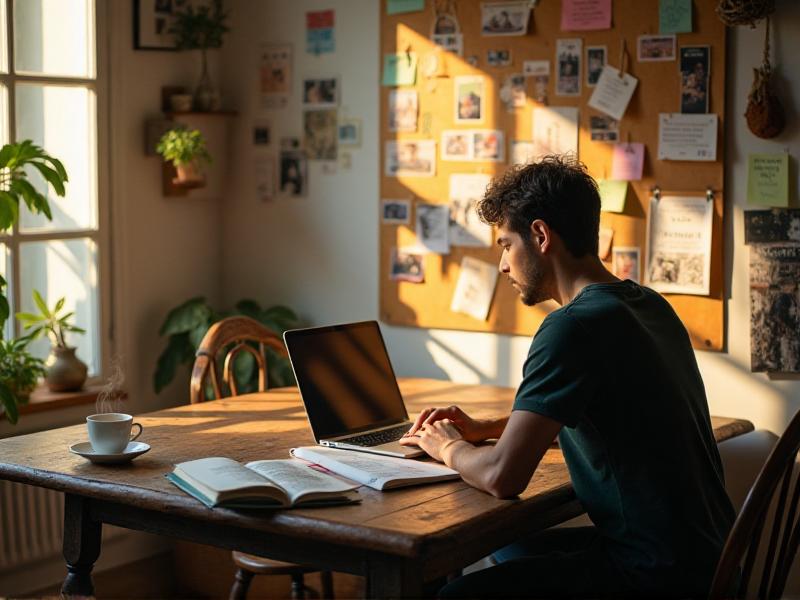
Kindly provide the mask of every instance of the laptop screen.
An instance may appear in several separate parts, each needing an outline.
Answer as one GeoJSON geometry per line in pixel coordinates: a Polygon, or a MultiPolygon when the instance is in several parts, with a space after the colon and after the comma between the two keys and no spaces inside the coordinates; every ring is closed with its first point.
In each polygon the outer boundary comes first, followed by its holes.
{"type": "Polygon", "coordinates": [[[404,421],[408,417],[377,321],[289,331],[284,334],[291,361],[306,410],[316,440],[335,437],[404,421]]]}

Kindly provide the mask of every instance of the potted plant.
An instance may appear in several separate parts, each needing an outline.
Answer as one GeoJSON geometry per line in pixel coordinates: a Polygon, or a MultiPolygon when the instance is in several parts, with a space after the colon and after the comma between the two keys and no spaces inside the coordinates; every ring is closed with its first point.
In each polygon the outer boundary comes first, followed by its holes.
{"type": "Polygon", "coordinates": [[[68,345],[65,336],[65,332],[86,333],[83,329],[69,322],[74,313],[61,314],[65,301],[64,297],[59,299],[51,311],[39,292],[34,289],[33,298],[40,314],[28,313],[17,313],[17,318],[23,325],[26,331],[30,330],[28,337],[35,339],[47,333],[52,343],[51,352],[45,364],[47,370],[45,380],[50,390],[54,392],[64,392],[80,390],[85,382],[88,368],[75,354],[76,348],[68,345]]]}
{"type": "Polygon", "coordinates": [[[175,127],[164,133],[155,150],[166,160],[172,163],[176,170],[177,176],[173,183],[190,187],[197,187],[205,181],[201,165],[202,162],[211,162],[211,158],[207,150],[205,139],[200,131],[196,129],[190,130],[183,127],[175,127]]]}
{"type": "MultiPolygon", "coordinates": [[[[154,380],[154,388],[157,394],[173,380],[179,366],[193,364],[196,350],[211,325],[228,316],[243,315],[255,319],[280,336],[287,330],[302,326],[300,319],[289,307],[275,306],[264,309],[254,300],[242,300],[230,311],[218,311],[211,307],[203,297],[196,297],[185,302],[169,312],[159,332],[169,338],[167,346],[158,359],[154,380]]],[[[295,381],[289,360],[266,347],[269,387],[292,386],[295,381]]],[[[242,353],[235,359],[234,370],[241,394],[257,390],[258,372],[255,361],[249,353],[242,353]]]]}
{"type": "Polygon", "coordinates": [[[194,99],[196,110],[203,111],[219,110],[221,106],[220,96],[212,82],[208,69],[207,52],[208,48],[218,48],[222,46],[222,37],[229,29],[226,24],[227,13],[222,10],[222,0],[213,0],[195,7],[192,3],[188,3],[182,8],[175,11],[173,24],[169,31],[176,35],[176,48],[183,50],[192,50],[199,49],[201,53],[202,66],[201,77],[195,90],[194,99]]]}
{"type": "Polygon", "coordinates": [[[38,382],[45,374],[45,364],[40,358],[31,355],[27,350],[27,345],[31,340],[30,335],[11,340],[0,340],[0,379],[3,383],[0,393],[0,399],[9,421],[14,425],[18,420],[18,405],[26,403],[38,382]]]}
{"type": "MultiPolygon", "coordinates": [[[[30,140],[6,144],[0,150],[0,232],[10,230],[19,219],[21,200],[30,212],[43,215],[49,220],[53,219],[47,197],[36,189],[28,179],[28,170],[35,169],[48,182],[58,196],[65,196],[65,187],[68,177],[62,163],[30,140]]],[[[0,377],[0,406],[6,413],[10,423],[17,423],[17,406],[20,400],[15,391],[17,387],[0,377]]],[[[0,276],[0,340],[2,340],[3,327],[10,314],[9,304],[5,292],[6,280],[0,276]]]]}

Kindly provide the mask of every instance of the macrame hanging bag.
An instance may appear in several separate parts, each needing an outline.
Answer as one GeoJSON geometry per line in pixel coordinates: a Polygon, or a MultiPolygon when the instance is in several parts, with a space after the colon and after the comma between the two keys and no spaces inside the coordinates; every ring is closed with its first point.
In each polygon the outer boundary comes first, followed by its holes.
{"type": "Polygon", "coordinates": [[[785,114],[782,106],[773,91],[772,68],[769,59],[770,45],[769,47],[770,21],[769,16],[775,9],[774,0],[720,0],[716,11],[721,20],[728,26],[747,25],[754,29],[758,20],[765,20],[765,37],[762,66],[754,69],[754,79],[748,97],[748,103],[745,115],[748,127],[753,134],[761,138],[767,139],[775,137],[783,131],[785,124],[785,114]]]}

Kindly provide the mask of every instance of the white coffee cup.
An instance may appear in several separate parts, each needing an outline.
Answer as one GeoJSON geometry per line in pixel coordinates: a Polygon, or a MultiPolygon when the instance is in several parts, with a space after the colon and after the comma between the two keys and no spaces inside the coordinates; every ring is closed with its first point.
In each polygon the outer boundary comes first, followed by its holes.
{"type": "Polygon", "coordinates": [[[86,418],[90,444],[94,451],[99,453],[112,454],[120,453],[125,449],[129,442],[135,440],[141,435],[143,428],[139,423],[134,423],[131,415],[120,413],[102,413],[89,416],[86,418]],[[136,434],[131,436],[133,426],[138,427],[136,434]]]}

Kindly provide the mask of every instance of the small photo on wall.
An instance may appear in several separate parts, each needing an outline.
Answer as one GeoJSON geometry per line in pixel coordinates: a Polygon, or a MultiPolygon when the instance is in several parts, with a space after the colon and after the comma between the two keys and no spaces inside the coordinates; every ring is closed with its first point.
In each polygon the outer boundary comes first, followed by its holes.
{"type": "Polygon", "coordinates": [[[386,141],[385,176],[418,176],[429,177],[435,175],[436,159],[436,143],[432,140],[417,140],[409,141],[386,141]]]}
{"type": "Polygon", "coordinates": [[[531,3],[526,0],[511,2],[481,2],[481,35],[486,36],[521,36],[527,34],[531,3]]]}
{"type": "Polygon", "coordinates": [[[423,283],[425,279],[424,268],[424,255],[414,251],[416,249],[393,248],[391,253],[390,276],[392,280],[399,281],[404,281],[414,283],[423,283]]]}
{"type": "Polygon", "coordinates": [[[637,283],[640,282],[640,247],[615,247],[612,251],[612,259],[613,273],[619,278],[623,280],[629,279],[637,283]]]}
{"type": "Polygon", "coordinates": [[[304,153],[298,150],[282,150],[280,154],[280,191],[282,195],[297,197],[307,196],[307,161],[304,153]]]}
{"type": "Polygon", "coordinates": [[[676,59],[676,35],[640,35],[637,39],[637,61],[645,62],[671,61],[676,59]]]}
{"type": "Polygon", "coordinates": [[[382,222],[388,224],[410,224],[410,201],[405,199],[385,199],[381,201],[382,215],[382,222]]]}
{"type": "Polygon", "coordinates": [[[710,46],[699,46],[697,47],[680,47],[681,80],[681,113],[688,114],[703,114],[708,112],[710,55],[710,46]]]}
{"type": "Polygon", "coordinates": [[[467,161],[472,159],[473,151],[473,142],[470,130],[446,130],[442,132],[441,143],[441,159],[447,161],[467,161]]]}
{"type": "Polygon", "coordinates": [[[361,137],[362,123],[361,119],[348,118],[339,120],[338,129],[338,146],[355,147],[361,147],[361,137]]]}
{"type": "Polygon", "coordinates": [[[590,115],[590,138],[592,141],[613,142],[618,141],[619,135],[619,125],[618,121],[609,116],[603,115],[590,115]]]}
{"type": "Polygon", "coordinates": [[[418,93],[416,90],[394,89],[389,92],[388,126],[390,132],[416,132],[418,125],[418,93]]]}
{"type": "Polygon", "coordinates": [[[336,109],[325,109],[323,110],[308,110],[303,113],[304,131],[304,148],[310,160],[337,160],[337,149],[338,129],[337,125],[338,115],[336,109]]]}
{"type": "Polygon", "coordinates": [[[491,67],[501,67],[510,66],[512,63],[512,55],[510,50],[506,49],[491,49],[487,51],[487,64],[491,67]]]}
{"type": "Polygon", "coordinates": [[[607,50],[607,46],[588,46],[586,51],[587,57],[587,86],[592,87],[596,86],[606,62],[607,50]]]}
{"type": "Polygon", "coordinates": [[[581,92],[581,79],[582,39],[558,39],[556,43],[556,56],[557,60],[556,73],[556,94],[563,96],[579,96],[581,92]]]}
{"type": "Polygon", "coordinates": [[[460,76],[455,78],[454,84],[455,86],[455,121],[458,123],[474,123],[481,122],[483,118],[485,90],[485,86],[483,77],[477,76],[460,76]]]}
{"type": "Polygon", "coordinates": [[[473,134],[474,160],[481,161],[504,162],[505,144],[504,132],[501,130],[475,130],[473,134]]]}
{"type": "Polygon", "coordinates": [[[338,82],[337,78],[321,78],[317,79],[303,79],[303,106],[310,108],[325,108],[336,107],[339,101],[338,82]]]}

